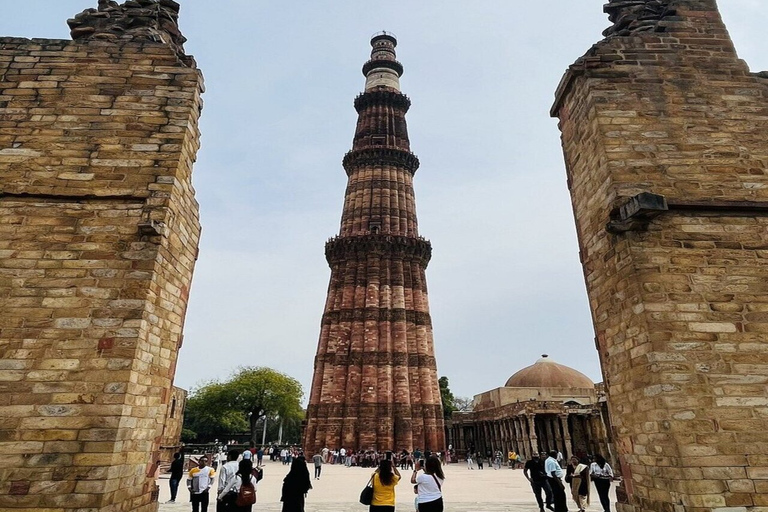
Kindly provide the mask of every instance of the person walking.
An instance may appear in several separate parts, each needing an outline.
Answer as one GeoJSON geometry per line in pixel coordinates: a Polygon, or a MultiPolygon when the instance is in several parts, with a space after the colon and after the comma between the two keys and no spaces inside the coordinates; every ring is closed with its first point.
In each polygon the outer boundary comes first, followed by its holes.
{"type": "Polygon", "coordinates": [[[443,512],[444,506],[442,496],[442,485],[445,479],[440,461],[434,457],[429,457],[426,460],[423,474],[418,472],[422,469],[420,462],[417,461],[411,479],[411,483],[416,485],[418,508],[418,512],[443,512]]]}
{"type": "Polygon", "coordinates": [[[373,498],[369,508],[369,512],[395,512],[395,487],[399,482],[402,476],[389,458],[381,461],[378,468],[372,475],[373,493],[373,498]]]}
{"type": "Polygon", "coordinates": [[[201,456],[198,461],[198,467],[190,469],[187,485],[191,495],[192,512],[207,512],[209,501],[209,490],[213,483],[213,479],[216,474],[214,469],[208,466],[208,458],[205,456],[201,456]]]}
{"type": "Polygon", "coordinates": [[[566,471],[565,481],[570,484],[571,491],[571,495],[580,512],[584,512],[589,504],[589,492],[590,488],[589,467],[587,464],[581,463],[577,456],[572,456],[566,471]]]}
{"type": "Polygon", "coordinates": [[[226,510],[230,510],[227,506],[221,499],[223,491],[232,481],[236,479],[236,474],[238,471],[239,466],[237,461],[240,454],[238,450],[232,449],[227,452],[227,462],[220,467],[218,474],[217,498],[216,507],[217,512],[223,512],[226,510]]]}
{"type": "Polygon", "coordinates": [[[171,464],[170,471],[169,488],[170,486],[170,498],[169,503],[175,503],[179,484],[184,474],[184,458],[180,452],[176,452],[173,456],[174,459],[171,464]]]}
{"type": "Polygon", "coordinates": [[[248,486],[252,487],[252,493],[254,493],[254,503],[255,501],[255,494],[258,481],[252,474],[253,464],[251,459],[242,459],[239,463],[235,462],[238,466],[237,470],[226,486],[222,489],[217,498],[217,511],[220,503],[221,505],[221,510],[236,512],[251,512],[252,508],[252,504],[242,505],[237,505],[237,499],[243,486],[248,486]]]}
{"type": "Polygon", "coordinates": [[[544,512],[545,503],[548,509],[554,510],[552,490],[545,472],[545,463],[544,459],[547,454],[541,453],[542,454],[534,453],[530,459],[526,462],[523,470],[523,474],[530,483],[537,502],[539,507],[539,512],[544,512]],[[546,495],[543,501],[541,495],[542,489],[546,495]]]}
{"type": "Polygon", "coordinates": [[[554,512],[568,512],[566,495],[565,491],[565,487],[562,481],[564,475],[564,471],[560,466],[556,459],[558,451],[554,450],[548,453],[549,457],[545,460],[545,471],[553,494],[554,512]]]}
{"type": "Polygon", "coordinates": [[[282,508],[282,512],[304,512],[304,508],[306,495],[312,487],[309,474],[304,456],[299,456],[293,459],[289,472],[283,480],[281,499],[283,503],[282,508]]]}
{"type": "Polygon", "coordinates": [[[467,469],[474,470],[474,466],[473,455],[472,453],[468,451],[467,454],[467,469]]]}
{"type": "Polygon", "coordinates": [[[610,502],[609,493],[611,482],[614,476],[611,466],[607,462],[601,454],[595,454],[595,461],[591,464],[589,473],[594,483],[604,512],[610,512],[610,502]]]}
{"type": "Polygon", "coordinates": [[[319,481],[320,477],[323,463],[323,457],[320,453],[316,453],[312,458],[314,465],[314,478],[319,481]]]}
{"type": "Polygon", "coordinates": [[[476,455],[476,461],[478,468],[478,470],[482,470],[483,468],[484,459],[482,454],[479,451],[476,455]]]}

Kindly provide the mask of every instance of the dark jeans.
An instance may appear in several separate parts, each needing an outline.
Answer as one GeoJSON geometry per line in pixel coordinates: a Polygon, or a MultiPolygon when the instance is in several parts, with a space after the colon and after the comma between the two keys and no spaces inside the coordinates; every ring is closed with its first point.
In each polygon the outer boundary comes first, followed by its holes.
{"type": "Polygon", "coordinates": [[[322,466],[315,466],[315,470],[314,474],[315,478],[319,478],[321,474],[322,466]]]}
{"type": "Polygon", "coordinates": [[[209,494],[208,490],[198,494],[191,494],[192,510],[194,512],[207,512],[208,508],[209,500],[209,494]]]}
{"type": "Polygon", "coordinates": [[[598,478],[594,480],[595,485],[601,504],[603,508],[604,512],[610,512],[610,504],[609,491],[611,483],[610,479],[602,479],[598,478]]]}
{"type": "Polygon", "coordinates": [[[379,506],[370,505],[369,508],[369,512],[395,512],[395,507],[393,506],[387,506],[377,505],[379,506]]]}
{"type": "Polygon", "coordinates": [[[443,512],[444,508],[443,507],[443,501],[440,497],[439,499],[425,503],[419,503],[418,508],[419,512],[443,512]]]}
{"type": "Polygon", "coordinates": [[[549,478],[549,483],[552,490],[554,505],[555,512],[568,512],[567,504],[567,500],[565,490],[561,480],[558,478],[549,478]]]}
{"type": "Polygon", "coordinates": [[[175,478],[171,478],[169,481],[170,493],[170,497],[171,501],[175,501],[177,494],[178,488],[180,481],[180,479],[175,478]]]}
{"type": "Polygon", "coordinates": [[[535,496],[540,509],[544,509],[544,504],[551,505],[553,504],[553,499],[552,490],[548,481],[546,479],[541,481],[531,481],[531,486],[535,496]],[[541,492],[543,490],[545,494],[545,501],[542,501],[541,492]]]}

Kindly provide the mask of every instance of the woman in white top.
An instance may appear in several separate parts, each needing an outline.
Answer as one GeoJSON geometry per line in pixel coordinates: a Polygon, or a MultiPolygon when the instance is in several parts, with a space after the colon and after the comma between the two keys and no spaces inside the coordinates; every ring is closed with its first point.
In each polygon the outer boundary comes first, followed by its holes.
{"type": "Polygon", "coordinates": [[[235,502],[242,486],[248,482],[256,491],[257,480],[252,474],[253,465],[251,460],[245,459],[239,462],[239,467],[235,476],[223,490],[219,495],[218,501],[225,503],[228,510],[239,512],[251,512],[253,505],[237,506],[235,502]]]}
{"type": "Polygon", "coordinates": [[[590,467],[590,475],[595,484],[596,489],[604,512],[610,512],[610,506],[609,489],[614,476],[611,466],[606,461],[602,455],[597,454],[594,461],[590,467]]]}
{"type": "Polygon", "coordinates": [[[439,459],[433,456],[427,459],[425,464],[424,473],[418,474],[422,468],[420,462],[416,463],[411,479],[411,484],[417,484],[418,504],[418,512],[443,512],[442,485],[445,479],[439,459]]]}

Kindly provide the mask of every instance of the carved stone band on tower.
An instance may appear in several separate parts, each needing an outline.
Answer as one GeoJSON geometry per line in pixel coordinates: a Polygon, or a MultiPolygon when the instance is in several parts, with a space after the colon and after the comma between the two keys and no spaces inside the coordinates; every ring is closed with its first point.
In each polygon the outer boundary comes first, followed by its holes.
{"type": "Polygon", "coordinates": [[[411,102],[400,91],[399,79],[404,69],[396,59],[396,39],[390,32],[373,35],[371,58],[362,68],[366,79],[365,92],[357,97],[354,104],[359,116],[352,150],[344,157],[343,164],[348,180],[339,235],[326,243],[326,257],[332,271],[318,346],[306,424],[304,445],[306,453],[315,453],[323,448],[395,450],[416,448],[443,450],[445,437],[426,287],[425,269],[431,256],[431,244],[418,234],[412,179],[420,163],[410,149],[405,116],[411,102]]]}

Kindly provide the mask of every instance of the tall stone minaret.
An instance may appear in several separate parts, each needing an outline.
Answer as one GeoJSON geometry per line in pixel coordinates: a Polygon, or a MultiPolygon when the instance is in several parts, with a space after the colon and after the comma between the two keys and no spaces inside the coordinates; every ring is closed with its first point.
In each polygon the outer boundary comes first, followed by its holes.
{"type": "Polygon", "coordinates": [[[344,156],[343,164],[348,180],[339,236],[326,243],[326,258],[332,270],[318,346],[305,430],[305,450],[312,454],[324,447],[381,450],[420,449],[443,450],[444,428],[426,286],[425,269],[431,256],[431,244],[418,234],[413,184],[413,177],[419,165],[417,157],[411,153],[405,118],[410,102],[400,91],[399,79],[404,69],[395,55],[396,39],[391,33],[380,33],[373,36],[371,58],[362,69],[366,78],[365,91],[354,100],[359,116],[352,150],[344,156]]]}

